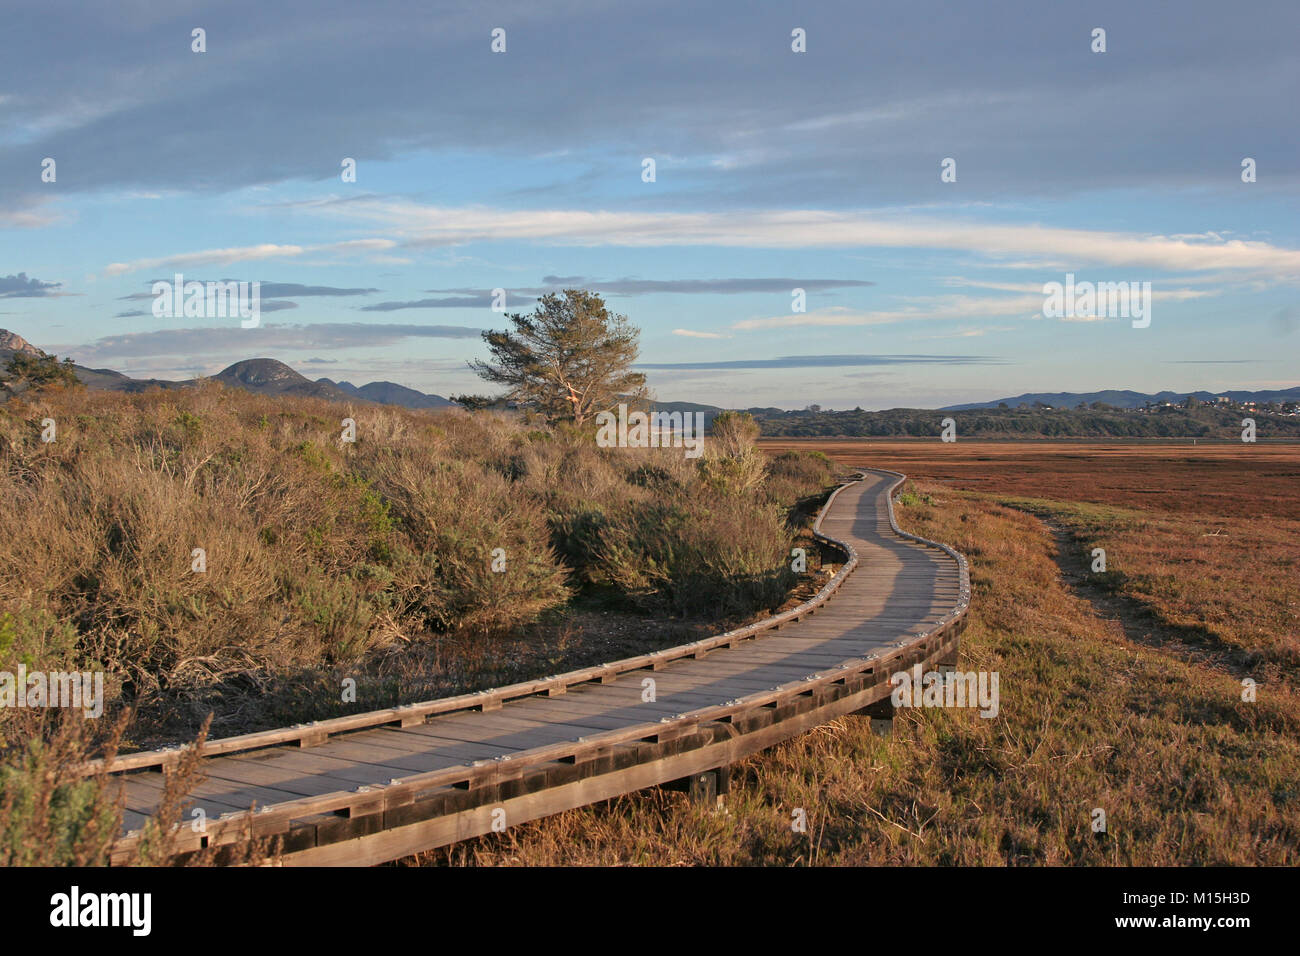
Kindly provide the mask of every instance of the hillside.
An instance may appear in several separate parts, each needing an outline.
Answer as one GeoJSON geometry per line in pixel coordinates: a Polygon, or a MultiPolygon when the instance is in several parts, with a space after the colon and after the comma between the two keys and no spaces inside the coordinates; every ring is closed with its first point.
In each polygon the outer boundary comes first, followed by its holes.
{"type": "Polygon", "coordinates": [[[374,382],[358,387],[347,381],[334,382],[327,378],[316,380],[320,384],[335,388],[353,397],[388,405],[396,405],[411,409],[426,408],[442,408],[451,407],[454,403],[440,395],[423,393],[417,390],[388,381],[374,382]]]}
{"type": "Polygon", "coordinates": [[[14,353],[19,352],[33,356],[38,357],[44,354],[41,350],[36,348],[18,334],[0,328],[0,357],[7,361],[14,353]]]}
{"type": "Polygon", "coordinates": [[[946,411],[998,408],[1003,405],[1013,408],[1023,404],[1032,407],[1040,404],[1060,408],[1075,408],[1080,404],[1091,405],[1098,402],[1122,409],[1140,409],[1147,405],[1179,404],[1191,397],[1201,402],[1213,403],[1223,396],[1237,403],[1300,402],[1300,386],[1282,390],[1244,390],[1177,392],[1167,390],[1155,393],[1147,393],[1130,390],[1106,390],[1082,393],[1065,392],[1045,393],[1026,393],[1018,396],[982,402],[956,404],[940,409],[946,411]]]}
{"type": "Polygon", "coordinates": [[[765,437],[900,437],[939,438],[944,418],[951,417],[956,423],[958,438],[1126,438],[1135,439],[1190,438],[1240,440],[1243,417],[1256,419],[1258,439],[1300,439],[1300,415],[1273,413],[1264,410],[1200,405],[1192,408],[1162,407],[1150,411],[1108,408],[1064,409],[1005,408],[962,410],[891,409],[884,411],[783,411],[768,409],[754,412],[765,437]]]}
{"type": "MultiPolygon", "coordinates": [[[[961,437],[1006,438],[1239,438],[1242,416],[1256,417],[1261,438],[1300,438],[1300,386],[1282,390],[1241,390],[1147,393],[1131,390],[1107,390],[1085,393],[1028,393],[996,401],[953,405],[938,410],[899,408],[877,411],[835,411],[814,406],[799,411],[762,406],[748,408],[767,437],[932,437],[938,434],[945,413],[954,413],[961,437]],[[1180,406],[1190,398],[1199,405],[1191,409],[1180,406]]],[[[277,359],[258,358],[239,361],[212,377],[225,385],[258,394],[313,397],[336,401],[358,401],[414,409],[444,409],[456,404],[444,397],[384,380],[361,385],[321,378],[313,381],[277,359]]],[[[133,378],[111,369],[93,369],[75,364],[76,375],[89,389],[137,393],[153,388],[191,388],[196,382],[133,378]]],[[[649,406],[655,411],[702,413],[708,428],[722,407],[681,401],[656,401],[649,406]]],[[[36,356],[46,354],[15,333],[0,328],[0,364],[19,351],[36,356]]],[[[507,408],[504,400],[492,407],[507,408]]]]}

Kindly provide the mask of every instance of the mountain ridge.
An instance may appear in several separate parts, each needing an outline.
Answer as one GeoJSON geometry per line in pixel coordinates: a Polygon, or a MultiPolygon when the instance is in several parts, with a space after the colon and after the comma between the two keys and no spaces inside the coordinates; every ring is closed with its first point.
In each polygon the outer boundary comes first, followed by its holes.
{"type": "MultiPolygon", "coordinates": [[[[269,358],[253,358],[236,362],[208,378],[226,385],[261,394],[307,395],[337,401],[357,400],[416,409],[449,407],[454,404],[439,394],[426,393],[387,381],[369,383],[358,388],[350,383],[335,383],[326,378],[313,381],[280,360],[269,358]]],[[[154,387],[167,389],[191,387],[195,382],[158,379],[136,379],[112,369],[87,367],[74,363],[74,370],[79,380],[89,389],[135,393],[154,387]]],[[[0,369],[18,352],[37,358],[48,355],[15,332],[0,328],[0,369]]]]}
{"type": "Polygon", "coordinates": [[[1030,393],[983,402],[972,402],[945,406],[939,411],[952,411],[992,409],[1004,404],[1012,408],[1022,404],[1032,406],[1039,403],[1057,408],[1066,407],[1072,408],[1081,403],[1101,402],[1116,408],[1127,409],[1141,408],[1148,404],[1181,403],[1191,396],[1199,401],[1212,403],[1222,396],[1236,402],[1266,402],[1300,400],[1300,385],[1287,389],[1261,390],[1233,389],[1217,391],[1199,390],[1187,391],[1164,390],[1153,394],[1126,389],[1109,389],[1083,393],[1063,392],[1030,393]]]}
{"type": "MultiPolygon", "coordinates": [[[[360,385],[323,378],[312,380],[278,359],[256,358],[238,361],[210,377],[226,385],[264,394],[310,395],[336,401],[359,400],[414,409],[451,407],[455,404],[446,397],[383,380],[360,385]]],[[[1104,403],[1118,409],[1139,409],[1148,404],[1181,403],[1190,396],[1209,404],[1224,396],[1236,403],[1252,402],[1300,401],[1300,386],[1285,389],[1259,390],[1246,389],[1142,392],[1129,389],[1107,389],[1090,392],[1034,392],[989,401],[952,404],[933,411],[968,411],[1041,404],[1059,408],[1073,408],[1080,404],[1104,403]]],[[[137,393],[151,387],[168,388],[190,387],[194,382],[157,379],[136,379],[112,369],[87,367],[74,363],[75,374],[88,388],[137,393]]],[[[47,355],[18,334],[0,327],[0,368],[17,352],[37,357],[47,355]]],[[[688,402],[656,401],[651,407],[661,411],[702,412],[710,419],[724,407],[688,402]]],[[[782,415],[795,410],[753,406],[741,410],[760,415],[782,415]]]]}

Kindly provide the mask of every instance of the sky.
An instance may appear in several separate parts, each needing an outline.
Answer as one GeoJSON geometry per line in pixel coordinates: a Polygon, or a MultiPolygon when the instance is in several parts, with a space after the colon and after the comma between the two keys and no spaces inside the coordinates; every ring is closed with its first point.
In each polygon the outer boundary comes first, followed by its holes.
{"type": "Polygon", "coordinates": [[[508,311],[530,311],[539,295],[571,286],[593,290],[641,330],[640,364],[659,399],[729,406],[930,407],[1043,391],[1282,388],[1300,385],[1300,135],[1300,3],[1184,0],[941,3],[691,2],[244,2],[0,2],[0,325],[58,355],[140,377],[193,378],[253,356],[278,358],[311,378],[393,382],[443,395],[491,391],[466,365],[489,355],[479,333],[508,326],[491,293],[504,288],[508,311]],[[151,284],[180,273],[188,280],[261,282],[262,316],[256,329],[229,318],[155,317],[151,284]],[[1048,314],[1044,284],[1074,282],[1150,282],[1150,320],[1048,314]]]}

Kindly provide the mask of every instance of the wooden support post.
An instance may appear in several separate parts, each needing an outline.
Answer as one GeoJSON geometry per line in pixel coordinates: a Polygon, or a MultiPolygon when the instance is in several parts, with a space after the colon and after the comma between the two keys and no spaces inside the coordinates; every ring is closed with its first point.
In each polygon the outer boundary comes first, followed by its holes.
{"type": "Polygon", "coordinates": [[[710,771],[694,774],[689,779],[689,796],[693,803],[705,805],[716,805],[718,800],[716,775],[710,771]]]}
{"type": "Polygon", "coordinates": [[[870,718],[872,732],[878,736],[887,737],[891,735],[893,727],[894,711],[895,709],[891,697],[886,697],[858,712],[870,718]]]}
{"type": "Polygon", "coordinates": [[[714,808],[721,807],[730,787],[730,766],[724,766],[704,771],[664,784],[666,789],[686,792],[693,803],[714,808]]]}

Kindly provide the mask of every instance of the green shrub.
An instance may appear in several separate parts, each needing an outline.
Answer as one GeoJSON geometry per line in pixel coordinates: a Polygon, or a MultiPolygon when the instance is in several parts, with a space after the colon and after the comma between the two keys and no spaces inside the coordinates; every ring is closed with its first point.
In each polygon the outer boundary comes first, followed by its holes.
{"type": "MultiPolygon", "coordinates": [[[[120,810],[105,776],[82,777],[76,769],[91,753],[91,738],[85,719],[71,715],[43,734],[39,732],[0,763],[0,867],[27,866],[77,866],[102,865],[119,828],[120,810]]],[[[109,741],[109,748],[116,749],[117,733],[109,741]]]]}
{"type": "Polygon", "coordinates": [[[643,503],[611,516],[599,533],[596,578],[614,585],[640,606],[647,609],[666,609],[681,614],[747,614],[779,604],[795,579],[789,567],[789,537],[780,510],[732,497],[710,502],[698,499],[669,503],[643,503]]]}

